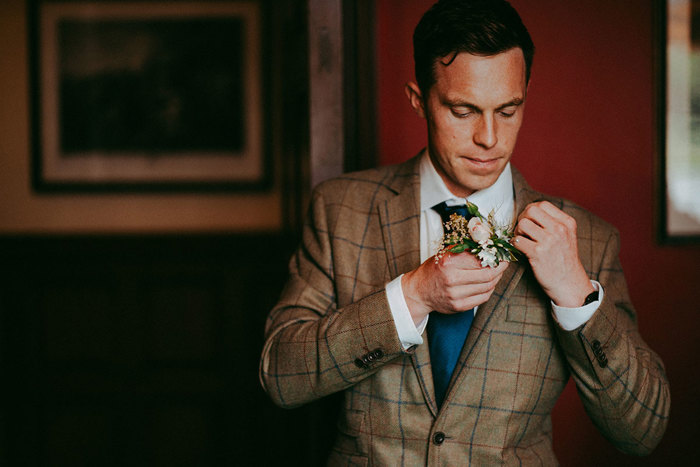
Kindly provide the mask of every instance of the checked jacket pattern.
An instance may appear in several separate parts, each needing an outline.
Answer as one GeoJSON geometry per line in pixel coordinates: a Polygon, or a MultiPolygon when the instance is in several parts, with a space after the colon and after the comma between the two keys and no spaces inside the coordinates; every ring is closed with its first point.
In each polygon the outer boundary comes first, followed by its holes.
{"type": "Polygon", "coordinates": [[[531,189],[517,170],[513,171],[516,208],[519,214],[528,203],[545,199],[577,219],[579,255],[590,278],[601,282],[606,297],[593,317],[582,327],[567,333],[554,320],[549,302],[526,263],[511,263],[490,299],[478,309],[440,410],[435,402],[427,335],[424,344],[405,351],[399,341],[384,290],[388,281],[419,266],[419,181],[417,157],[402,164],[344,175],[315,188],[300,247],[290,262],[290,278],[266,324],[266,339],[260,362],[260,377],[263,386],[276,405],[291,408],[342,390],[345,397],[329,465],[557,465],[552,446],[551,412],[569,378],[573,378],[587,412],[603,435],[618,448],[632,454],[647,454],[658,444],[667,424],[670,404],[669,389],[662,361],[641,339],[619,260],[619,235],[614,228],[571,202],[543,195],[531,189]]]}

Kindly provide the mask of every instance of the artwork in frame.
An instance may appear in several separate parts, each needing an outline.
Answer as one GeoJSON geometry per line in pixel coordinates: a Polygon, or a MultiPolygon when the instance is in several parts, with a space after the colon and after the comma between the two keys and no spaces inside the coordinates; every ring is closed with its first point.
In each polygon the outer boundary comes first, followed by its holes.
{"type": "Polygon", "coordinates": [[[33,185],[37,191],[205,190],[260,189],[268,187],[271,172],[263,132],[263,89],[261,65],[262,47],[260,4],[252,1],[208,1],[196,2],[164,1],[128,2],[34,0],[30,9],[30,32],[33,55],[33,185]]]}
{"type": "Polygon", "coordinates": [[[661,40],[659,76],[660,85],[659,114],[660,131],[659,146],[659,237],[663,242],[674,243],[700,240],[700,0],[666,0],[658,3],[660,23],[659,34],[661,40]]]}

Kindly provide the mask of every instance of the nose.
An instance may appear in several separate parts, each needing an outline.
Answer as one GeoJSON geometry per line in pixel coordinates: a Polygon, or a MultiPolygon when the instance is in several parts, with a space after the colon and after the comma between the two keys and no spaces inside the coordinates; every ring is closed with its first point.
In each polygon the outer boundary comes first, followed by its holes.
{"type": "Polygon", "coordinates": [[[489,149],[495,146],[497,142],[496,127],[495,119],[490,115],[484,114],[479,120],[475,129],[473,137],[474,143],[484,148],[489,149]]]}

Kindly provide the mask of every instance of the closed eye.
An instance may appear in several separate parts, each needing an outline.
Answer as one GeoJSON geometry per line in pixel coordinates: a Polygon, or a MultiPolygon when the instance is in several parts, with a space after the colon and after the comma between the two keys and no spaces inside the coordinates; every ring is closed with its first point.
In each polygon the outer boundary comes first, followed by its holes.
{"type": "Polygon", "coordinates": [[[499,115],[504,116],[502,117],[508,118],[512,117],[515,113],[517,109],[517,106],[509,106],[505,108],[503,108],[498,110],[499,115]]]}
{"type": "Polygon", "coordinates": [[[475,109],[468,106],[454,106],[450,108],[452,114],[456,117],[461,118],[465,118],[475,113],[476,111],[475,109]]]}

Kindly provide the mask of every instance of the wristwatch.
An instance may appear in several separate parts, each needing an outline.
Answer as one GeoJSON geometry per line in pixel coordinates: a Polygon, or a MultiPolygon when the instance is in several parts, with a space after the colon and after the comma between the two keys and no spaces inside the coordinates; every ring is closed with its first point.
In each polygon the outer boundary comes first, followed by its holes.
{"type": "Polygon", "coordinates": [[[585,299],[583,304],[580,306],[585,306],[598,300],[599,298],[599,292],[596,290],[588,295],[585,299]]]}

